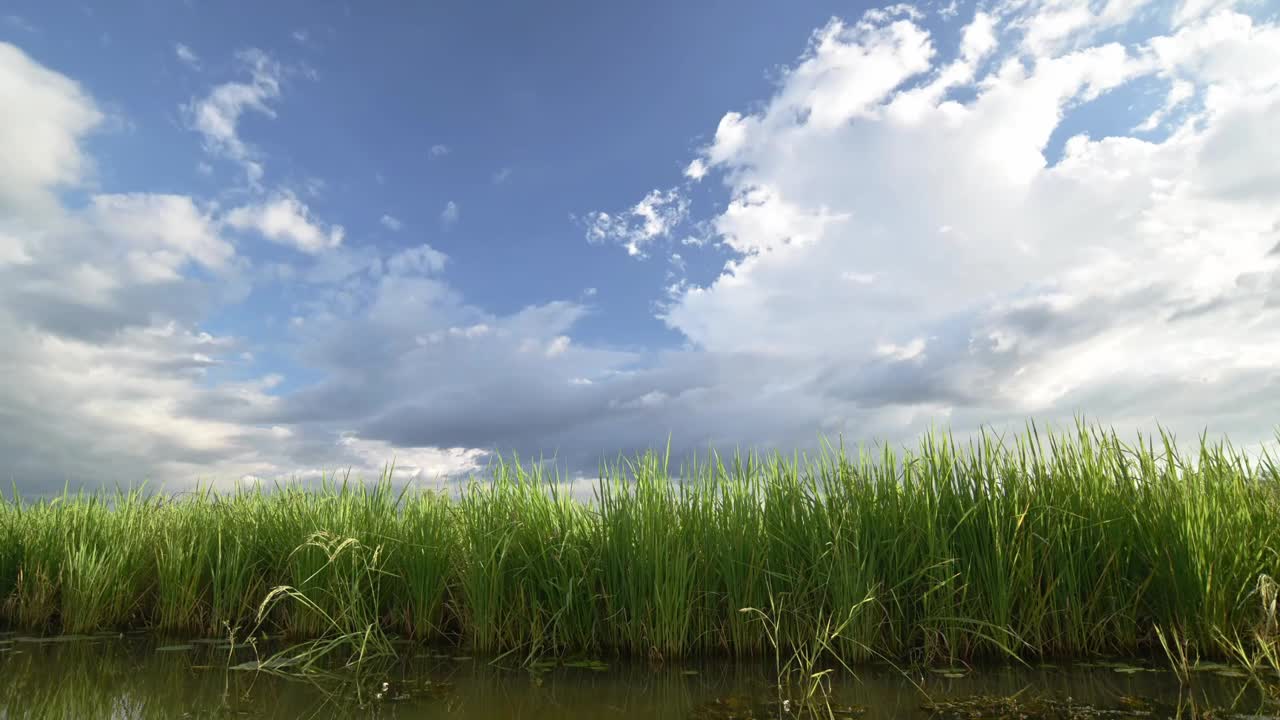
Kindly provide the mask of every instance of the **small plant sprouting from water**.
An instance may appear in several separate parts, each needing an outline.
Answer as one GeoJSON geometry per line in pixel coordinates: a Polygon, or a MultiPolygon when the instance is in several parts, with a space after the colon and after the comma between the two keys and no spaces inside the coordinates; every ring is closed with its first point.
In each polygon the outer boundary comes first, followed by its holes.
{"type": "Polygon", "coordinates": [[[294,552],[317,550],[323,555],[323,563],[310,575],[303,579],[303,584],[314,587],[311,596],[294,586],[282,585],[271,589],[259,605],[256,615],[257,627],[261,627],[282,604],[291,603],[290,613],[310,613],[322,629],[319,636],[281,650],[262,661],[253,663],[248,667],[284,673],[308,674],[314,672],[335,654],[346,653],[342,668],[358,668],[373,659],[395,657],[395,649],[379,618],[382,582],[385,575],[381,545],[369,548],[355,538],[345,538],[318,531],[294,552]]]}
{"type": "Polygon", "coordinates": [[[1228,636],[1226,632],[1218,632],[1219,644],[1227,648],[1231,657],[1263,691],[1272,702],[1280,704],[1280,622],[1277,617],[1277,597],[1280,593],[1280,585],[1269,575],[1260,575],[1253,594],[1257,596],[1261,607],[1260,618],[1249,640],[1244,640],[1237,631],[1228,636]]]}
{"type": "MultiPolygon", "coordinates": [[[[869,595],[849,609],[843,620],[836,624],[834,616],[824,616],[817,618],[815,631],[804,641],[790,644],[790,653],[784,661],[784,636],[782,624],[786,612],[778,603],[773,593],[769,593],[769,612],[756,608],[743,608],[738,611],[759,622],[774,656],[778,705],[785,713],[805,717],[825,717],[834,720],[835,713],[830,703],[832,667],[819,669],[819,663],[825,659],[833,660],[844,668],[846,672],[855,675],[853,669],[842,660],[835,645],[844,630],[853,624],[865,607],[874,603],[874,597],[869,595]]],[[[802,622],[810,622],[813,618],[798,618],[802,622]]]]}

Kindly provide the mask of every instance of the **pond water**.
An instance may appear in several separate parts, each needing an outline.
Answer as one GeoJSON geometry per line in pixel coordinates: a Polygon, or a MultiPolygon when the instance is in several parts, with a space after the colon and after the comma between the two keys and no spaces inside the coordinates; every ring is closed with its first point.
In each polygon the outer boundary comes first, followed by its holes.
{"type": "MultiPolygon", "coordinates": [[[[374,666],[357,677],[350,674],[304,680],[228,667],[253,658],[251,650],[236,651],[229,664],[228,649],[216,641],[164,640],[138,635],[103,635],[74,638],[34,638],[0,633],[0,718],[448,718],[462,720],[619,719],[723,720],[759,718],[798,718],[794,706],[780,703],[771,663],[711,661],[662,665],[605,659],[527,670],[405,645],[406,660],[374,666]]],[[[1094,664],[1082,665],[993,666],[964,672],[923,672],[906,677],[887,667],[858,668],[857,677],[835,676],[829,700],[833,718],[1131,718],[1200,717],[1253,719],[1278,717],[1257,686],[1224,667],[1210,666],[1195,674],[1193,684],[1182,688],[1173,674],[1154,664],[1094,664]]]]}

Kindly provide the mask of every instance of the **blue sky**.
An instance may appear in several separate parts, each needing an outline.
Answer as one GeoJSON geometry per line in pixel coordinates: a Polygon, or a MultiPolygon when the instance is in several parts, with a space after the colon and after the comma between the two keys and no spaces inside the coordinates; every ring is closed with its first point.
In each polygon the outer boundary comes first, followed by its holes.
{"type": "Polygon", "coordinates": [[[571,474],[590,474],[599,458],[672,442],[674,453],[715,447],[814,449],[818,435],[905,441],[936,422],[964,432],[1032,417],[1066,422],[1080,412],[1128,432],[1160,421],[1182,431],[1219,430],[1246,444],[1269,439],[1280,394],[1276,306],[1280,306],[1280,184],[1270,121],[1280,106],[1275,2],[1070,0],[902,5],[756,2],[499,4],[218,3],[193,1],[113,4],[11,2],[0,16],[0,99],[20,111],[0,119],[0,154],[12,169],[0,186],[0,359],[15,382],[0,395],[0,413],[21,430],[0,442],[20,488],[150,478],[175,486],[199,478],[304,477],[348,464],[369,472],[394,455],[414,480],[471,472],[495,451],[562,456],[571,474]]]}
{"type": "MultiPolygon", "coordinates": [[[[358,242],[388,249],[426,239],[456,260],[449,279],[460,292],[500,314],[603,284],[602,312],[584,319],[579,327],[584,340],[643,346],[679,344],[681,338],[654,319],[647,305],[664,279],[661,262],[638,266],[606,248],[587,248],[568,216],[631,203],[633,195],[679,174],[688,155],[728,107],[745,107],[768,93],[768,70],[793,60],[809,33],[835,13],[859,13],[865,6],[846,3],[671,3],[655,6],[579,2],[536,8],[526,3],[402,3],[356,12],[350,3],[134,3],[106,12],[56,2],[11,6],[35,32],[4,28],[6,38],[87,86],[106,106],[118,106],[131,123],[128,131],[97,140],[102,185],[217,195],[238,179],[235,164],[208,159],[180,116],[179,105],[208,92],[210,84],[241,78],[234,53],[256,47],[292,68],[271,118],[247,113],[240,131],[269,158],[269,180],[298,188],[318,179],[324,186],[311,204],[358,242]],[[438,218],[448,202],[456,202],[465,221],[442,233],[438,218]],[[179,42],[198,57],[199,68],[187,67],[174,53],[179,42]],[[404,232],[390,232],[378,222],[385,213],[404,223],[404,232]],[[216,170],[206,178],[192,171],[203,160],[216,170]]],[[[713,277],[724,257],[700,263],[701,277],[713,277]]],[[[249,319],[237,316],[222,326],[233,331],[249,319]]]]}

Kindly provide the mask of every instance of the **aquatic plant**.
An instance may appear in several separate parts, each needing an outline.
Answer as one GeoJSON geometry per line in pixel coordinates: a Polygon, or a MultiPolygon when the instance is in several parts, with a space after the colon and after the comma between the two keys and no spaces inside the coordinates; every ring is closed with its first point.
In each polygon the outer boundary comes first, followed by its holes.
{"type": "Polygon", "coordinates": [[[949,434],[931,432],[911,451],[824,448],[817,458],[710,454],[671,473],[669,455],[650,452],[603,467],[593,498],[577,498],[542,465],[499,460],[490,473],[448,493],[393,487],[391,467],[372,483],[328,477],[316,488],[294,483],[192,492],[173,497],[137,490],[0,501],[0,623],[15,627],[69,632],[138,627],[214,635],[258,631],[300,640],[372,630],[526,659],[549,654],[622,652],[662,661],[698,654],[768,655],[776,642],[788,657],[823,636],[823,651],[848,662],[877,658],[947,664],[988,656],[1049,657],[1174,652],[1187,660],[1277,657],[1274,577],[1280,577],[1280,472],[1268,455],[1258,459],[1205,437],[1186,455],[1165,432],[1127,445],[1111,430],[1078,423],[1072,432],[1044,432],[1033,424],[1012,439],[985,432],[962,444],[949,434]],[[775,607],[786,611],[772,639],[745,609],[775,607]],[[335,559],[331,540],[352,541],[335,559]],[[376,573],[363,564],[377,551],[376,573]]]}

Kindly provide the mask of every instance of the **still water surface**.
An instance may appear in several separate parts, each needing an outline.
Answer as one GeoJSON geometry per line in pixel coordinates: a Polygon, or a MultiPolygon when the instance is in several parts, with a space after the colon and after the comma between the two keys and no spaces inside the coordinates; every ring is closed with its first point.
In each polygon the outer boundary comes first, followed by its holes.
{"type": "MultiPolygon", "coordinates": [[[[134,635],[107,635],[55,640],[0,634],[0,718],[449,718],[453,720],[573,720],[602,719],[715,720],[798,717],[779,703],[770,663],[698,662],[654,666],[641,662],[595,661],[532,672],[405,645],[407,659],[378,667],[359,678],[347,676],[309,682],[258,672],[230,670],[228,665],[254,658],[250,651],[237,651],[229,664],[227,648],[216,641],[164,640],[134,635]]],[[[1180,687],[1174,675],[1158,667],[1119,664],[1078,666],[986,667],[963,674],[928,672],[907,678],[889,668],[859,668],[858,677],[836,676],[831,701],[836,718],[886,719],[891,718],[1156,718],[1171,717],[1276,718],[1257,687],[1221,668],[1198,672],[1191,688],[1180,687]]]]}

